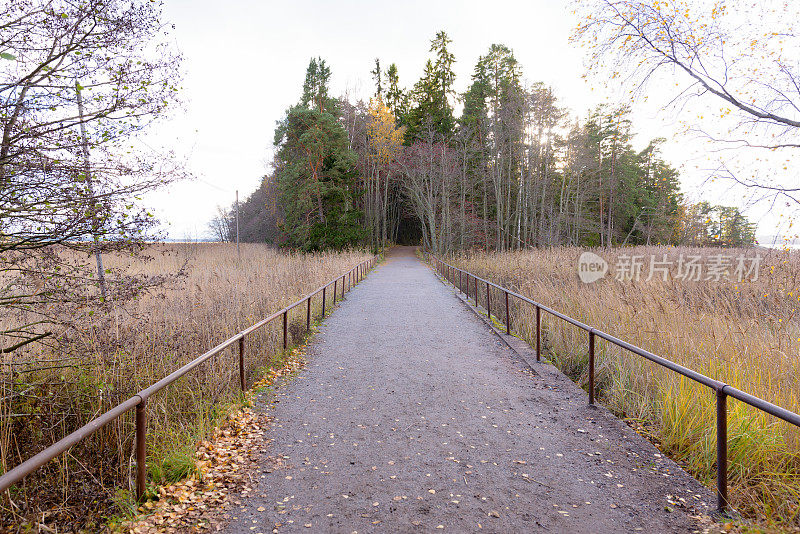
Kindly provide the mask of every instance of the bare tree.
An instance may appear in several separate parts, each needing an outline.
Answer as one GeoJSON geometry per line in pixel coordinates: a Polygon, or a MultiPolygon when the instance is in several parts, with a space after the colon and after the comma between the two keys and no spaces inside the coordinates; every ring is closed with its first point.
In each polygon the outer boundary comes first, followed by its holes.
{"type": "Polygon", "coordinates": [[[441,253],[453,251],[457,237],[453,229],[454,219],[451,213],[453,204],[457,201],[457,183],[460,173],[458,169],[459,160],[454,149],[435,130],[431,122],[427,120],[420,140],[407,148],[399,158],[398,163],[401,184],[413,211],[422,224],[423,244],[428,248],[441,253]]]}
{"type": "MultiPolygon", "coordinates": [[[[712,142],[716,150],[734,149],[738,154],[744,149],[755,152],[751,159],[769,157],[773,151],[794,151],[800,147],[800,66],[797,62],[800,45],[794,26],[800,18],[800,7],[790,2],[767,1],[754,3],[741,1],[707,2],[699,0],[596,0],[579,4],[580,21],[573,39],[586,43],[591,51],[590,63],[605,79],[626,84],[639,96],[646,91],[650,80],[667,78],[676,84],[670,103],[680,110],[696,97],[706,109],[690,120],[690,130],[712,142]]],[[[748,176],[725,159],[712,173],[727,177],[745,186],[757,189],[771,197],[784,196],[800,204],[798,177],[781,163],[777,169],[748,176]]],[[[773,168],[783,158],[779,156],[773,157],[773,168]]]]}
{"type": "Polygon", "coordinates": [[[229,242],[233,240],[232,237],[232,227],[235,222],[235,220],[232,225],[233,218],[230,209],[224,208],[218,205],[217,210],[217,215],[212,218],[208,225],[210,233],[215,240],[221,242],[229,242]]]}

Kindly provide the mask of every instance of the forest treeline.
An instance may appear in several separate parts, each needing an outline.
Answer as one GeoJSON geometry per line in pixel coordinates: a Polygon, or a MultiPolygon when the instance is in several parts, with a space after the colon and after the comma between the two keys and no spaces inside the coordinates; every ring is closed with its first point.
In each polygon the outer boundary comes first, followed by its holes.
{"type": "MultiPolygon", "coordinates": [[[[633,127],[628,107],[599,106],[580,120],[562,106],[551,88],[541,83],[527,83],[511,48],[495,43],[476,63],[466,92],[456,93],[450,38],[442,31],[432,40],[423,76],[410,89],[402,87],[395,63],[384,70],[378,58],[371,73],[375,91],[369,102],[333,98],[329,93],[330,68],[323,58],[311,59],[298,103],[289,108],[275,130],[273,173],[263,178],[261,186],[240,207],[240,232],[242,241],[267,241],[307,251],[365,245],[377,248],[390,242],[421,243],[439,253],[474,247],[503,250],[552,245],[606,246],[645,244],[744,246],[755,243],[754,227],[737,208],[688,202],[680,191],[678,171],[660,156],[664,139],[654,139],[640,152],[632,147],[633,127]]],[[[222,210],[212,226],[220,239],[235,238],[234,208],[222,210]]]]}

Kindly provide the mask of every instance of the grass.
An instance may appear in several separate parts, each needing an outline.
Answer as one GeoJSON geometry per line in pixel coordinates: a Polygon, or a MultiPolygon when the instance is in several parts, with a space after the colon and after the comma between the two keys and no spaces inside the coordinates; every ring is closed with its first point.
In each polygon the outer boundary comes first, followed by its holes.
{"type": "MultiPolygon", "coordinates": [[[[788,251],[695,249],[658,247],[639,247],[596,252],[607,260],[612,270],[604,279],[589,285],[581,282],[577,274],[578,258],[583,251],[572,247],[501,253],[471,252],[452,258],[457,266],[514,290],[592,326],[676,362],[793,411],[800,412],[800,326],[796,317],[800,302],[800,255],[788,251]],[[763,256],[758,280],[680,281],[673,275],[666,282],[658,278],[620,281],[615,279],[613,268],[621,254],[678,258],[680,254],[708,257],[717,254],[754,256],[757,252],[763,256]]],[[[601,402],[659,443],[660,447],[702,481],[712,486],[715,475],[715,397],[712,391],[644,359],[598,340],[596,382],[601,402]]],[[[735,400],[728,399],[728,435],[730,497],[736,510],[766,526],[800,526],[800,429],[735,400]]],[[[588,342],[586,333],[548,314],[543,314],[544,347],[548,358],[585,388],[588,378],[588,342]]],[[[535,343],[535,309],[512,300],[513,330],[530,343],[535,343]]],[[[501,292],[492,293],[493,313],[503,318],[505,311],[501,292]]],[[[485,299],[485,289],[480,287],[481,299],[485,299]]]]}
{"type": "MultiPolygon", "coordinates": [[[[286,254],[262,245],[242,245],[240,261],[234,244],[163,244],[149,248],[150,261],[122,256],[104,258],[107,266],[148,277],[163,276],[166,283],[137,300],[114,305],[79,326],[59,332],[56,345],[35,347],[2,362],[3,393],[0,405],[0,454],[3,468],[9,469],[232,335],[350,269],[369,256],[365,253],[286,254]],[[55,359],[60,365],[35,363],[55,359]]],[[[110,514],[123,513],[136,477],[133,449],[134,423],[132,412],[94,434],[13,488],[2,504],[0,521],[15,524],[34,517],[68,530],[98,522],[110,514]]],[[[238,385],[238,352],[235,347],[210,360],[147,401],[148,425],[147,451],[150,482],[156,484],[181,479],[194,468],[192,452],[196,443],[242,400],[238,385]]],[[[276,321],[246,338],[246,371],[249,383],[279,359],[282,348],[282,321],[276,321]]],[[[305,334],[306,307],[302,305],[289,313],[289,345],[296,345],[305,334]]],[[[311,302],[314,317],[321,315],[321,295],[311,302]]]]}

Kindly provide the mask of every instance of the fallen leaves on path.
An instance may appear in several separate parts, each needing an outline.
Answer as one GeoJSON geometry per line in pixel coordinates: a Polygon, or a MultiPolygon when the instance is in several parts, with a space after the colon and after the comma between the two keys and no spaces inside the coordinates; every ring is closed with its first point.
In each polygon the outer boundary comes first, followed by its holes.
{"type": "Polygon", "coordinates": [[[200,442],[195,453],[196,472],[185,480],[157,489],[158,500],[145,502],[138,510],[142,515],[123,525],[125,531],[135,534],[194,532],[206,532],[220,530],[225,520],[224,512],[236,497],[244,496],[252,491],[253,477],[249,474],[257,467],[259,458],[267,443],[264,434],[271,419],[266,413],[251,410],[258,390],[272,386],[280,378],[289,376],[301,369],[305,362],[303,355],[304,345],[292,351],[279,368],[271,369],[246,393],[244,408],[233,413],[214,431],[209,439],[200,442]]]}

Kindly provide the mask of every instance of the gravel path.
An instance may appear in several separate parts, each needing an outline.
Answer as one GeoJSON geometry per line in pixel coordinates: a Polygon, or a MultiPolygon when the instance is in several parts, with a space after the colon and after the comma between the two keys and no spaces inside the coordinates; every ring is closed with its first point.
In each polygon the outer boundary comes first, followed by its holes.
{"type": "Polygon", "coordinates": [[[693,514],[706,513],[713,498],[706,489],[603,408],[588,408],[585,393],[547,364],[529,365],[508,347],[407,248],[398,248],[357,287],[325,322],[309,350],[308,365],[301,375],[261,402],[275,417],[261,468],[255,490],[236,502],[226,533],[307,532],[528,532],[690,532],[703,530],[693,514]]]}

